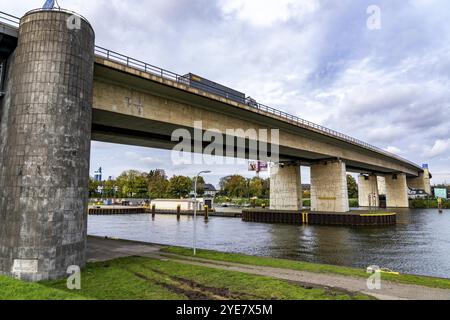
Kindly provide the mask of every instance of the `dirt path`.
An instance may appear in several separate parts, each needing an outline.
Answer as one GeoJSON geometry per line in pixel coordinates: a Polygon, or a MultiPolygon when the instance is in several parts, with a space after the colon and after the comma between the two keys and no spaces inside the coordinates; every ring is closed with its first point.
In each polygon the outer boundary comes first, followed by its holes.
{"type": "Polygon", "coordinates": [[[450,300],[450,290],[432,288],[414,285],[400,284],[382,280],[380,290],[368,290],[365,278],[344,276],[325,273],[317,273],[287,269],[249,265],[211,260],[164,253],[160,251],[163,246],[118,240],[93,238],[89,236],[88,243],[88,257],[89,261],[107,260],[125,256],[129,256],[136,255],[160,259],[174,261],[180,263],[245,273],[271,277],[289,281],[293,281],[312,286],[338,289],[353,292],[358,292],[384,300],[401,300],[405,299],[420,300],[450,300]]]}

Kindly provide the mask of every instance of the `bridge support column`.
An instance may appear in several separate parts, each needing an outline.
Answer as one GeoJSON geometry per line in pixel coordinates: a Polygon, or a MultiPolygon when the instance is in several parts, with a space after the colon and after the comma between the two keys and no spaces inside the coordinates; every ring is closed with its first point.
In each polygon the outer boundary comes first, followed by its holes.
{"type": "Polygon", "coordinates": [[[359,175],[358,184],[358,201],[360,207],[379,207],[379,202],[378,183],[377,176],[373,175],[359,175]]]}
{"type": "Polygon", "coordinates": [[[419,175],[418,177],[414,178],[407,178],[407,186],[411,188],[424,190],[428,195],[431,195],[431,187],[430,174],[428,169],[424,167],[424,172],[419,175]]]}
{"type": "Polygon", "coordinates": [[[400,173],[398,174],[386,175],[385,179],[386,183],[386,203],[387,207],[407,208],[409,207],[408,198],[408,190],[406,178],[406,174],[400,173]]]}
{"type": "Polygon", "coordinates": [[[386,178],[383,176],[377,176],[378,191],[379,195],[386,195],[386,178]]]}
{"type": "Polygon", "coordinates": [[[350,212],[349,207],[347,183],[346,168],[345,163],[340,160],[334,160],[311,165],[311,211],[332,212],[350,212]]]}
{"type": "Polygon", "coordinates": [[[270,176],[270,209],[275,210],[293,210],[298,211],[302,209],[302,194],[301,177],[300,166],[297,164],[289,164],[278,164],[271,167],[270,176]]]}
{"type": "Polygon", "coordinates": [[[14,62],[10,65],[11,71],[4,103],[0,141],[0,273],[31,281],[38,281],[65,277],[68,266],[75,265],[82,267],[85,263],[85,253],[87,226],[87,211],[91,124],[94,45],[94,32],[88,22],[64,11],[32,11],[22,18],[19,31],[19,41],[14,56],[14,62]]]}

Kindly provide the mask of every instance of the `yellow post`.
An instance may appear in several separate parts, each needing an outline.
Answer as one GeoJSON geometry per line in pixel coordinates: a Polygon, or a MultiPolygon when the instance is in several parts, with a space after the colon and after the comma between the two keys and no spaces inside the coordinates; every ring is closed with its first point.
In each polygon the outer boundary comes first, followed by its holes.
{"type": "Polygon", "coordinates": [[[206,222],[209,218],[209,208],[206,204],[204,207],[205,212],[204,214],[204,218],[206,222]]]}
{"type": "Polygon", "coordinates": [[[301,212],[302,216],[302,223],[304,224],[308,224],[309,220],[308,222],[308,217],[309,213],[305,212],[301,212]]]}
{"type": "Polygon", "coordinates": [[[438,204],[438,208],[439,212],[442,212],[442,199],[440,198],[437,199],[438,204]]]}

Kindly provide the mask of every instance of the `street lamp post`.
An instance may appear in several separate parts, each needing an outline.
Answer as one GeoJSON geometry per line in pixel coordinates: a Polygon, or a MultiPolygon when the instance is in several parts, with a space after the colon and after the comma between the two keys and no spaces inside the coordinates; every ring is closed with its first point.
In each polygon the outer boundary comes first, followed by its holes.
{"type": "Polygon", "coordinates": [[[193,255],[196,255],[196,222],[197,204],[197,183],[198,179],[201,174],[207,174],[212,172],[210,171],[201,171],[196,175],[194,185],[194,227],[193,234],[194,232],[193,239],[193,255]]]}

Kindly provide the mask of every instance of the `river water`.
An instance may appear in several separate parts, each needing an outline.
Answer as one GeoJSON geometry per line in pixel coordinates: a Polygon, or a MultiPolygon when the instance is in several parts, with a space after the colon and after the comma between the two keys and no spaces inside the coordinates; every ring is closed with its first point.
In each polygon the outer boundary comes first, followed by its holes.
{"type": "MultiPolygon", "coordinates": [[[[237,218],[210,217],[209,222],[204,222],[203,217],[197,217],[197,244],[199,248],[305,261],[312,262],[365,268],[370,265],[376,265],[404,273],[417,274],[450,278],[450,210],[444,210],[441,214],[435,209],[395,210],[399,213],[396,226],[382,227],[363,227],[301,226],[244,222],[237,218]]],[[[183,216],[179,222],[174,215],[157,215],[154,220],[148,215],[118,215],[114,216],[89,216],[88,225],[88,235],[107,236],[154,243],[188,247],[192,246],[193,232],[193,217],[183,216]]]]}

